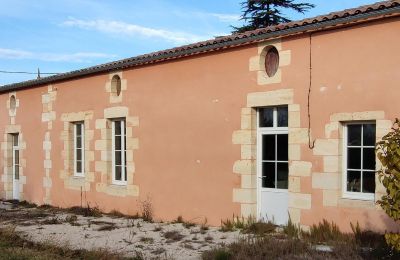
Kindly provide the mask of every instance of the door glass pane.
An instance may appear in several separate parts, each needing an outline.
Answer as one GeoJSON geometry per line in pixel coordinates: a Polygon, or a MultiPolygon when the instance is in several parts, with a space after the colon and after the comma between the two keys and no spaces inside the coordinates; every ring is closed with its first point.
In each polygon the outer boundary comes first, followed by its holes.
{"type": "Polygon", "coordinates": [[[120,135],[121,133],[121,121],[114,121],[115,133],[115,135],[120,135]]]}
{"type": "Polygon", "coordinates": [[[376,138],[375,128],[375,124],[364,124],[363,127],[363,145],[366,146],[375,146],[376,138]]]}
{"type": "Polygon", "coordinates": [[[14,152],[15,156],[15,164],[19,164],[19,150],[15,150],[15,154],[14,152]]]}
{"type": "Polygon", "coordinates": [[[287,127],[288,125],[288,108],[286,107],[278,107],[277,110],[277,117],[278,115],[277,121],[278,127],[287,127]]]}
{"type": "Polygon", "coordinates": [[[288,159],[288,135],[286,134],[279,134],[281,135],[277,135],[277,160],[280,161],[287,161],[288,159]]]}
{"type": "Polygon", "coordinates": [[[363,151],[363,169],[375,170],[375,149],[373,148],[364,148],[363,151]]]}
{"type": "Polygon", "coordinates": [[[115,154],[115,165],[121,165],[121,158],[122,160],[121,155],[121,151],[116,151],[115,154]]]}
{"type": "Polygon", "coordinates": [[[265,160],[275,160],[275,135],[263,135],[262,138],[262,159],[265,160]]]}
{"type": "Polygon", "coordinates": [[[271,162],[263,162],[262,165],[262,187],[265,188],[275,188],[275,163],[271,162]]]}
{"type": "Polygon", "coordinates": [[[77,137],[76,142],[77,148],[81,148],[82,146],[82,138],[81,137],[77,137]]]}
{"type": "Polygon", "coordinates": [[[78,173],[82,173],[82,161],[77,161],[76,164],[76,172],[78,173]]]}
{"type": "Polygon", "coordinates": [[[15,173],[14,178],[16,179],[14,180],[19,180],[19,165],[15,165],[14,167],[15,173]]]}
{"type": "Polygon", "coordinates": [[[13,137],[13,146],[18,146],[18,134],[14,134],[13,137]]]}
{"type": "Polygon", "coordinates": [[[348,148],[348,155],[347,168],[352,169],[361,169],[361,148],[348,148]]]}
{"type": "Polygon", "coordinates": [[[76,130],[77,136],[81,136],[82,130],[82,124],[78,123],[76,125],[76,130]]]}
{"type": "Polygon", "coordinates": [[[360,192],[361,190],[361,172],[359,171],[348,171],[347,174],[347,191],[352,192],[360,192]]]}
{"type": "Polygon", "coordinates": [[[122,180],[121,171],[121,166],[115,166],[115,180],[121,181],[122,180]]]}
{"type": "Polygon", "coordinates": [[[288,189],[288,163],[277,163],[277,188],[280,189],[288,189]]]}
{"type": "Polygon", "coordinates": [[[76,152],[76,156],[77,156],[76,160],[80,160],[78,161],[82,160],[82,150],[81,149],[77,149],[76,152]]]}
{"type": "Polygon", "coordinates": [[[273,127],[273,108],[260,108],[259,113],[259,127],[273,127]]]}
{"type": "Polygon", "coordinates": [[[121,150],[121,136],[115,136],[115,148],[113,149],[117,150],[121,150]]]}
{"type": "Polygon", "coordinates": [[[373,172],[365,172],[364,170],[363,175],[363,192],[366,193],[375,193],[375,173],[373,172]]]}

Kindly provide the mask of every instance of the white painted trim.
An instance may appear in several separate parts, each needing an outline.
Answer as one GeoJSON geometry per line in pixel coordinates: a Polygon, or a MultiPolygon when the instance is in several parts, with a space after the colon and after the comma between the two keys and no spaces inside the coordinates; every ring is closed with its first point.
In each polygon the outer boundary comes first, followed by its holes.
{"type": "MultiPolygon", "coordinates": [[[[343,139],[342,150],[343,148],[342,155],[343,153],[342,160],[342,198],[348,199],[374,201],[375,199],[375,193],[352,192],[347,191],[347,159],[348,153],[347,155],[348,130],[348,125],[356,125],[371,124],[375,124],[375,132],[376,130],[376,121],[355,121],[353,122],[347,122],[343,124],[343,139]]],[[[360,184],[362,189],[363,167],[363,152],[361,155],[361,170],[360,168],[361,174],[360,184]]],[[[360,148],[373,148],[376,146],[363,146],[363,128],[362,126],[361,135],[361,144],[360,148]]],[[[353,146],[357,148],[359,146],[353,146]]]]}
{"type": "Polygon", "coordinates": [[[12,141],[12,170],[13,190],[13,199],[15,199],[19,200],[19,187],[20,173],[20,169],[18,172],[18,179],[16,179],[16,168],[19,167],[20,163],[20,153],[19,156],[19,163],[17,164],[15,158],[16,160],[16,156],[15,155],[18,150],[19,152],[19,144],[20,142],[19,137],[19,133],[15,133],[11,135],[12,141]],[[18,144],[16,145],[14,145],[14,138],[17,138],[18,144]],[[15,191],[17,191],[17,194],[15,194],[15,191]]]}
{"type": "MultiPolygon", "coordinates": [[[[269,134],[273,135],[282,134],[289,134],[289,127],[277,127],[277,106],[275,106],[273,113],[273,127],[259,127],[259,109],[264,107],[256,108],[256,123],[257,127],[256,150],[256,177],[257,201],[256,205],[257,219],[261,216],[261,191],[266,191],[276,193],[288,193],[288,189],[268,188],[262,188],[262,140],[262,135],[269,134]]],[[[277,178],[276,172],[274,177],[277,178]]],[[[274,148],[277,149],[277,144],[274,148]]],[[[287,162],[289,163],[289,159],[287,162]]],[[[289,118],[289,112],[288,115],[289,118]]]]}

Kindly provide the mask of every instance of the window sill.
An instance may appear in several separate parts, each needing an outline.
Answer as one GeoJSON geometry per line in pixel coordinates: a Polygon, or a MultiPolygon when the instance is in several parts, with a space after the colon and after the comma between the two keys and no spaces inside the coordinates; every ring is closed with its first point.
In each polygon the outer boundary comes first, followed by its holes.
{"type": "Polygon", "coordinates": [[[127,182],[114,182],[110,184],[112,185],[110,186],[121,187],[126,187],[127,186],[127,182]]]}
{"type": "Polygon", "coordinates": [[[78,179],[82,179],[85,178],[85,175],[73,175],[72,178],[78,179]]]}
{"type": "Polygon", "coordinates": [[[356,208],[373,209],[376,207],[375,202],[375,201],[370,199],[360,198],[350,197],[352,198],[347,197],[343,197],[339,199],[338,204],[339,207],[356,208]]]}

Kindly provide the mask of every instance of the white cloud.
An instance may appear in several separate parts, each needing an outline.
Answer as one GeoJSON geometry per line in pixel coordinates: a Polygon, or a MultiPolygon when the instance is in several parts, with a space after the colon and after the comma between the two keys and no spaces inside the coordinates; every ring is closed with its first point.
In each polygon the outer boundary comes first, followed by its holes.
{"type": "Polygon", "coordinates": [[[238,22],[240,19],[241,18],[240,15],[233,14],[229,14],[213,13],[205,13],[203,14],[218,18],[220,21],[230,23],[234,22],[238,22]]]}
{"type": "Polygon", "coordinates": [[[119,21],[107,20],[84,20],[76,19],[71,17],[62,23],[62,25],[71,27],[75,27],[88,30],[93,30],[109,34],[116,34],[126,36],[139,36],[151,38],[158,38],[172,42],[176,44],[184,44],[191,43],[204,40],[209,38],[211,36],[201,36],[183,32],[166,30],[162,29],[157,29],[123,22],[119,21]]]}
{"type": "Polygon", "coordinates": [[[89,52],[81,52],[69,54],[51,53],[44,53],[40,52],[36,53],[28,51],[12,49],[0,48],[0,59],[29,59],[45,61],[60,62],[90,62],[94,59],[107,59],[114,58],[117,56],[103,53],[89,52]]]}

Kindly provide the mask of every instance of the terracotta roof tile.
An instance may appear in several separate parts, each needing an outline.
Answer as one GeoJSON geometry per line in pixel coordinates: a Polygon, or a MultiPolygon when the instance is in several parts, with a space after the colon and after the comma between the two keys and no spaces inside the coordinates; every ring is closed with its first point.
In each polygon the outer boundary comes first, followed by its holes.
{"type": "Polygon", "coordinates": [[[38,79],[2,86],[0,88],[0,92],[3,92],[42,85],[84,76],[112,71],[174,59],[185,57],[207,52],[249,44],[271,38],[283,37],[295,34],[297,34],[340,26],[344,24],[357,23],[362,22],[367,19],[377,19],[387,16],[400,15],[400,0],[390,0],[392,1],[379,2],[371,5],[367,5],[319,16],[277,25],[246,32],[229,35],[195,43],[129,58],[102,64],[87,68],[38,79]]]}

